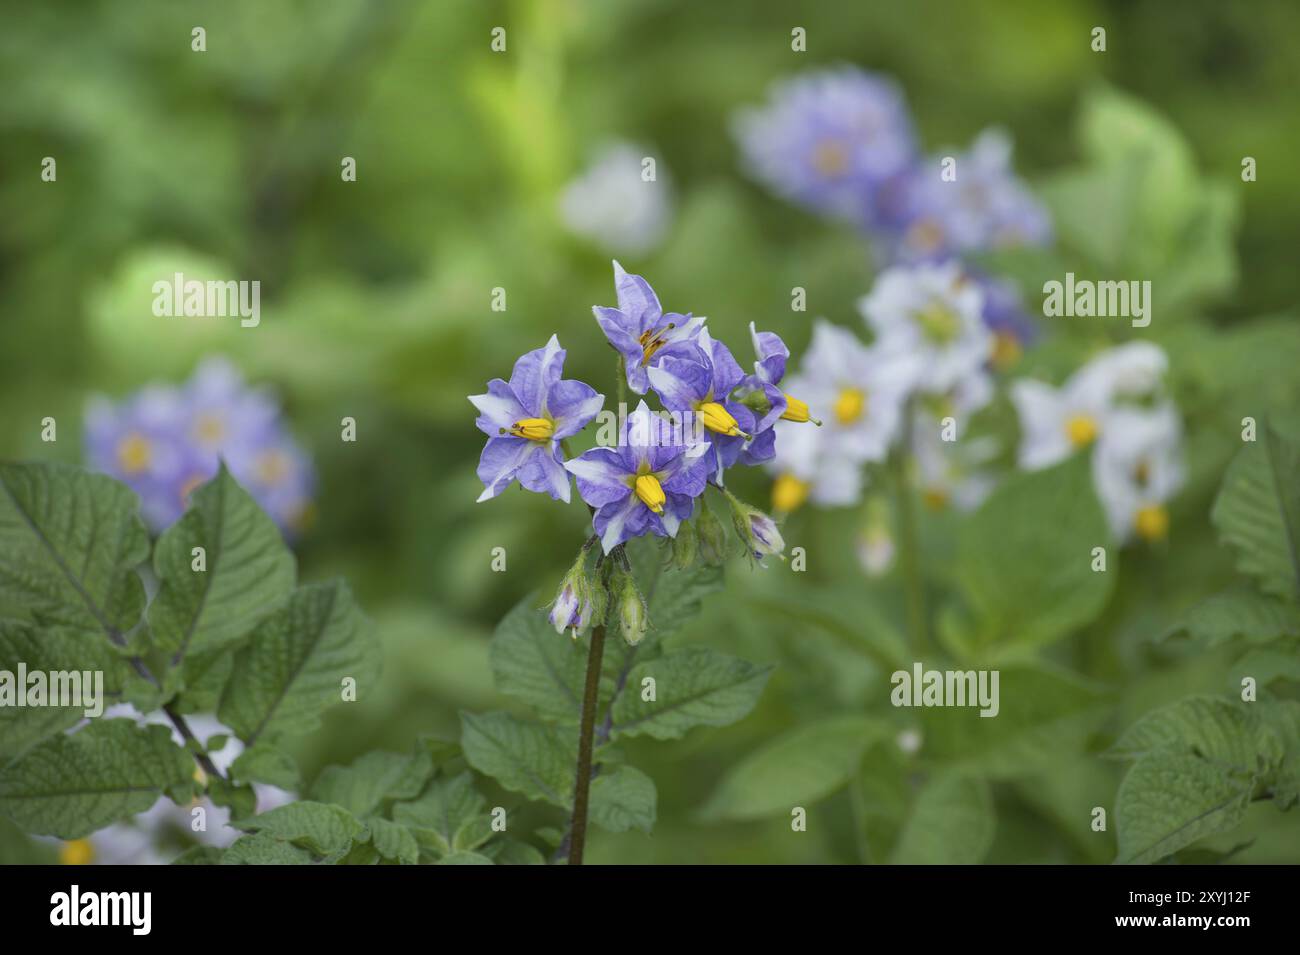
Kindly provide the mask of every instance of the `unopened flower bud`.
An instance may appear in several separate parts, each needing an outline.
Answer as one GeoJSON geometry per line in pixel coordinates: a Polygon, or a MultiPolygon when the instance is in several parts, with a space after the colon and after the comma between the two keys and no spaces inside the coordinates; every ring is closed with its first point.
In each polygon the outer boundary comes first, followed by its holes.
{"type": "Polygon", "coordinates": [[[691,567],[696,559],[698,539],[696,529],[689,520],[680,524],[676,535],[672,540],[671,566],[675,569],[682,570],[691,567]]]}
{"type": "Polygon", "coordinates": [[[575,637],[590,624],[593,617],[593,597],[597,596],[599,588],[592,586],[585,571],[586,555],[584,550],[564,578],[549,611],[548,620],[559,634],[571,629],[575,637]]]}
{"type": "Polygon", "coordinates": [[[631,574],[623,573],[621,577],[618,592],[618,618],[622,636],[629,645],[635,646],[642,640],[649,628],[648,612],[645,601],[631,574]]]}
{"type": "Polygon", "coordinates": [[[785,547],[784,542],[775,522],[769,515],[728,493],[727,497],[731,506],[733,521],[737,534],[749,552],[760,561],[768,555],[780,556],[785,547]]]}

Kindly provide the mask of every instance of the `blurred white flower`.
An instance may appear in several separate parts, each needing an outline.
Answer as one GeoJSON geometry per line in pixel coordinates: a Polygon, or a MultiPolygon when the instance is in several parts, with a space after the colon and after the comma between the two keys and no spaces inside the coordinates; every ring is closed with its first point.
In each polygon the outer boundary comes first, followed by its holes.
{"type": "Polygon", "coordinates": [[[982,319],[983,296],[978,285],[965,276],[959,263],[952,261],[939,265],[922,265],[887,269],[877,279],[871,292],[859,300],[859,309],[876,336],[875,347],[901,362],[904,357],[920,364],[915,384],[918,391],[927,394],[946,394],[968,385],[968,379],[986,374],[984,370],[993,353],[994,336],[982,319]]]}
{"type": "Polygon", "coordinates": [[[1020,418],[1021,436],[1018,458],[1021,467],[1030,471],[1049,467],[1063,460],[1076,450],[1093,444],[1104,432],[1118,401],[1148,401],[1158,397],[1167,359],[1157,346],[1140,342],[1123,345],[1102,353],[1072,375],[1059,389],[1035,380],[1016,381],[1012,386],[1010,396],[1020,418]]]}
{"type": "MultiPolygon", "coordinates": [[[[182,852],[189,840],[202,845],[223,848],[234,842],[242,833],[229,827],[230,809],[216,805],[208,798],[197,798],[187,805],[180,805],[163,796],[152,807],[130,819],[101,829],[83,839],[69,841],[47,840],[58,844],[60,861],[69,864],[122,864],[145,865],[169,864],[182,852]],[[199,807],[204,809],[206,831],[193,831],[193,810],[199,807]]],[[[186,721],[198,741],[205,742],[213,736],[230,732],[214,716],[186,715],[186,721]]],[[[258,783],[254,788],[257,799],[257,811],[262,812],[294,800],[293,793],[258,783]]],[[[132,718],[141,722],[172,726],[166,716],[160,712],[142,716],[127,703],[107,709],[102,718],[132,718]]],[[[231,734],[223,749],[209,754],[214,766],[224,774],[243,750],[243,744],[231,734]]]]}
{"type": "MultiPolygon", "coordinates": [[[[797,375],[787,380],[784,386],[789,393],[802,396],[813,416],[824,423],[819,435],[824,457],[859,462],[884,460],[899,431],[903,404],[919,373],[918,358],[904,354],[889,354],[877,346],[867,347],[853,332],[821,319],[815,321],[812,338],[797,375]]],[[[783,429],[777,442],[778,448],[792,429],[783,429]]]]}
{"type": "Polygon", "coordinates": [[[893,566],[896,550],[894,539],[888,528],[882,525],[869,525],[860,532],[856,544],[856,551],[859,562],[865,574],[870,577],[881,577],[893,566]]]}
{"type": "Polygon", "coordinates": [[[863,479],[861,463],[835,450],[825,427],[819,428],[810,424],[778,422],[774,457],[766,466],[776,477],[772,492],[772,509],[784,513],[792,512],[808,500],[819,506],[831,507],[855,505],[860,499],[863,479]]]}
{"type": "Polygon", "coordinates": [[[658,244],[663,237],[672,218],[672,184],[662,162],[656,161],[655,180],[643,180],[643,160],[656,154],[651,149],[626,142],[614,142],[600,150],[589,167],[566,186],[560,200],[560,212],[567,227],[574,233],[591,241],[612,252],[631,254],[644,253],[658,244]]]}
{"type": "Polygon", "coordinates": [[[1093,480],[1113,534],[1121,543],[1137,536],[1149,541],[1161,540],[1167,535],[1169,520],[1166,503],[1186,480],[1181,451],[1181,427],[1177,413],[1170,403],[1151,410],[1131,407],[1121,407],[1113,410],[1092,459],[1093,480]]]}
{"type": "Polygon", "coordinates": [[[917,467],[917,482],[922,498],[931,509],[940,510],[950,504],[963,513],[976,509],[996,486],[996,477],[983,466],[996,457],[998,450],[997,440],[987,436],[967,441],[943,441],[941,435],[941,425],[922,412],[918,412],[913,426],[912,449],[917,467]]]}

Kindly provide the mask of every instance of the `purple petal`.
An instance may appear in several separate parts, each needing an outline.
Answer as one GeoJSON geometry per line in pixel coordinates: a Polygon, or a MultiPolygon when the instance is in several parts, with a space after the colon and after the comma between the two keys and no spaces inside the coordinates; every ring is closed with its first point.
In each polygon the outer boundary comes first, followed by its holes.
{"type": "Polygon", "coordinates": [[[577,380],[561,380],[551,386],[545,402],[545,409],[555,421],[554,438],[559,439],[566,438],[582,430],[599,412],[603,406],[604,396],[595,392],[589,385],[577,380]]]}
{"type": "Polygon", "coordinates": [[[540,415],[545,397],[551,386],[560,380],[566,353],[559,345],[557,336],[553,335],[545,347],[528,352],[516,361],[510,381],[510,386],[519,401],[532,417],[540,415]]]}
{"type": "Polygon", "coordinates": [[[776,433],[775,429],[769,429],[759,433],[743,450],[739,458],[740,463],[747,466],[753,466],[773,459],[775,452],[775,445],[776,433]]]}
{"type": "Polygon", "coordinates": [[[647,515],[652,514],[634,494],[629,494],[624,501],[609,504],[600,508],[593,517],[593,526],[596,533],[600,536],[602,548],[606,554],[610,553],[615,547],[632,537],[644,532],[647,515]]]}
{"type": "Polygon", "coordinates": [[[468,400],[481,412],[475,423],[480,430],[491,437],[497,436],[501,428],[509,430],[517,420],[531,416],[518,401],[512,388],[503,380],[498,378],[488,382],[488,390],[486,394],[468,396],[468,400]]]}
{"type": "Polygon", "coordinates": [[[683,494],[667,493],[663,513],[659,519],[668,536],[675,537],[682,522],[690,519],[693,513],[695,501],[693,496],[683,494]]]}
{"type": "Polygon", "coordinates": [[[488,500],[500,494],[516,476],[530,454],[542,446],[525,439],[513,436],[490,437],[484,447],[477,470],[478,477],[486,486],[478,501],[488,500]]]}
{"type": "Polygon", "coordinates": [[[711,464],[710,445],[706,442],[685,448],[663,467],[655,469],[660,476],[660,482],[665,491],[692,498],[698,496],[704,492],[710,473],[711,464]]]}
{"type": "Polygon", "coordinates": [[[756,374],[765,381],[774,384],[780,383],[784,375],[787,360],[790,354],[789,350],[778,334],[771,332],[758,332],[755,323],[751,321],[750,326],[752,343],[758,360],[755,365],[756,374]]]}
{"type": "Polygon", "coordinates": [[[649,380],[664,406],[671,411],[693,410],[695,404],[706,399],[712,387],[713,377],[712,369],[705,363],[678,357],[667,357],[648,370],[649,380]]]}
{"type": "Polygon", "coordinates": [[[571,490],[569,476],[563,465],[558,444],[553,443],[549,446],[532,441],[538,453],[528,454],[518,471],[518,478],[522,486],[531,491],[549,494],[552,498],[566,503],[570,501],[571,490]]]}
{"type": "Polygon", "coordinates": [[[612,448],[594,448],[567,462],[564,467],[575,476],[580,496],[587,504],[598,508],[621,501],[632,492],[628,480],[630,475],[618,451],[612,448]]]}
{"type": "Polygon", "coordinates": [[[712,374],[711,389],[714,400],[722,401],[744,377],[744,373],[727,347],[710,336],[707,330],[701,330],[698,343],[707,355],[712,366],[712,374]]]}
{"type": "Polygon", "coordinates": [[[658,299],[652,288],[641,276],[627,273],[618,262],[613,262],[615,284],[619,310],[637,321],[639,330],[643,331],[657,324],[663,313],[658,299]]]}

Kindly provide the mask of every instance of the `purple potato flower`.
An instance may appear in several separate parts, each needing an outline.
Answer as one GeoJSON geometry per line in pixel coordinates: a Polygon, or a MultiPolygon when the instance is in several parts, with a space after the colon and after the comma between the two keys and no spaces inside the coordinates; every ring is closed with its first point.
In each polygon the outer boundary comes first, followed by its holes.
{"type": "Polygon", "coordinates": [[[1048,245],[1053,237],[1049,213],[1017,176],[1012,165],[1012,144],[1006,133],[991,128],[980,134],[967,152],[956,159],[956,179],[944,180],[940,160],[933,157],[916,166],[897,191],[892,237],[886,241],[888,257],[893,261],[916,262],[940,262],[954,255],[1011,247],[1048,245]]]}
{"type": "Polygon", "coordinates": [[[618,306],[614,308],[601,306],[592,307],[595,318],[610,343],[623,358],[628,385],[638,395],[644,395],[649,387],[647,372],[651,365],[688,347],[703,327],[705,318],[663,311],[656,294],[643,277],[627,273],[618,261],[613,261],[618,306]]]}
{"type": "Polygon", "coordinates": [[[544,347],[528,352],[516,361],[509,383],[501,379],[490,380],[486,394],[468,396],[480,413],[475,425],[488,436],[476,473],[486,487],[477,501],[489,500],[502,492],[516,477],[525,489],[548,494],[558,501],[569,502],[571,488],[559,442],[583,429],[601,410],[605,397],[581,381],[561,379],[565,353],[554,334],[544,347]]]}
{"type": "Polygon", "coordinates": [[[892,80],[847,66],[804,74],[774,85],[768,106],[742,111],[733,127],[749,173],[781,197],[816,212],[852,221],[865,228],[877,227],[895,183],[906,174],[916,158],[917,147],[911,120],[901,91],[892,80]]]}
{"type": "Polygon", "coordinates": [[[89,466],[123,481],[139,495],[146,524],[157,534],[183,515],[191,492],[216,474],[220,460],[225,460],[232,475],[285,532],[301,530],[309,516],[315,481],[310,460],[285,429],[279,405],[269,392],[248,387],[236,368],[222,358],[204,360],[184,387],[151,384],[118,404],[100,396],[91,400],[86,414],[86,447],[89,466]]]}
{"type": "Polygon", "coordinates": [[[667,411],[690,415],[690,420],[699,425],[712,450],[709,456],[711,479],[721,485],[724,469],[736,463],[746,444],[753,436],[756,424],[754,412],[730,396],[746,377],[726,346],[712,338],[707,330],[701,330],[694,346],[689,352],[668,356],[649,369],[649,380],[667,411]]]}
{"type": "Polygon", "coordinates": [[[641,401],[635,411],[628,415],[620,432],[618,447],[596,447],[567,462],[564,467],[575,476],[580,496],[595,510],[593,525],[606,555],[626,540],[649,533],[659,536],[675,537],[682,522],[691,519],[696,498],[702,494],[709,480],[709,443],[683,444],[680,435],[641,401]]]}

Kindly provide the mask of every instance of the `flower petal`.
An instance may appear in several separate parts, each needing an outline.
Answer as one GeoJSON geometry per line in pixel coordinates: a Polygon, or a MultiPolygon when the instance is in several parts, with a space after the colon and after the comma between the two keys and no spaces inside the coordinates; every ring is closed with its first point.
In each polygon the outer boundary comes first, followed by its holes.
{"type": "Polygon", "coordinates": [[[603,406],[604,396],[595,392],[589,385],[577,380],[561,380],[551,386],[545,402],[545,409],[555,421],[554,438],[559,439],[566,438],[582,430],[599,412],[603,406]]]}
{"type": "Polygon", "coordinates": [[[593,526],[600,539],[603,550],[607,555],[617,546],[631,537],[643,532],[645,527],[645,515],[651,513],[635,494],[629,494],[626,500],[609,504],[599,509],[593,517],[593,526]]]}
{"type": "MultiPolygon", "coordinates": [[[[696,403],[705,399],[712,387],[713,377],[712,369],[705,362],[676,357],[668,357],[647,370],[650,384],[659,396],[664,406],[671,411],[691,411],[696,403]]],[[[697,352],[700,358],[704,358],[703,353],[697,352]]]]}
{"type": "Polygon", "coordinates": [[[477,500],[481,502],[493,498],[502,492],[516,476],[530,454],[541,446],[525,439],[512,436],[490,437],[484,447],[477,470],[478,477],[486,487],[477,500]]]}
{"type": "Polygon", "coordinates": [[[643,331],[657,323],[663,313],[657,296],[646,280],[640,276],[627,273],[616,259],[613,263],[615,284],[619,310],[638,322],[639,329],[643,331]]]}
{"type": "Polygon", "coordinates": [[[488,382],[488,390],[486,394],[468,396],[468,400],[481,412],[475,423],[480,430],[491,437],[497,436],[501,428],[508,429],[517,421],[530,416],[517,399],[513,390],[504,380],[498,378],[488,382]]]}
{"type": "Polygon", "coordinates": [[[551,442],[549,446],[533,442],[538,452],[527,456],[518,471],[518,478],[522,486],[529,490],[549,494],[552,498],[566,503],[570,501],[571,489],[569,476],[560,459],[561,453],[557,443],[551,442]]]}
{"type": "Polygon", "coordinates": [[[628,483],[629,475],[618,452],[612,448],[594,448],[565,463],[564,467],[575,477],[580,495],[587,504],[599,508],[620,501],[632,492],[628,483]]]}
{"type": "Polygon", "coordinates": [[[566,353],[560,346],[556,335],[552,335],[547,344],[542,348],[527,352],[516,361],[509,384],[518,399],[532,417],[540,414],[545,397],[551,386],[560,380],[566,353]]]}

